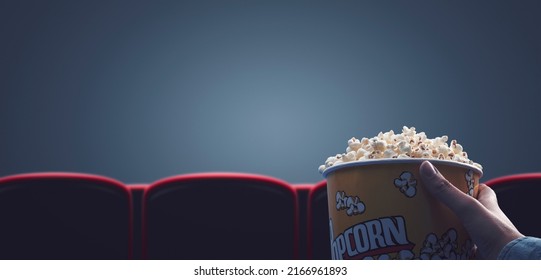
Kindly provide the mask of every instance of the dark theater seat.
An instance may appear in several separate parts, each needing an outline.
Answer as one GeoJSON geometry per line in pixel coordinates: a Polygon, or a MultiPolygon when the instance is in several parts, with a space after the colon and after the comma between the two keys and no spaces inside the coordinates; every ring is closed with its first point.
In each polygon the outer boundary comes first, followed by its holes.
{"type": "Polygon", "coordinates": [[[208,173],[177,176],[159,181],[149,186],[145,191],[143,199],[143,257],[149,259],[298,259],[298,212],[296,194],[291,186],[284,182],[271,178],[257,175],[224,173],[208,173]]]}
{"type": "Polygon", "coordinates": [[[541,214],[541,209],[539,207],[541,200],[541,173],[531,173],[527,174],[520,174],[501,177],[490,180],[485,183],[489,186],[496,192],[499,206],[522,234],[532,236],[541,237],[541,223],[539,217],[541,214]]]}
{"type": "Polygon", "coordinates": [[[94,175],[65,173],[36,173],[10,176],[0,179],[0,259],[131,259],[131,203],[130,194],[125,186],[114,180],[94,175]]]}
{"type": "Polygon", "coordinates": [[[326,181],[322,181],[315,185],[310,191],[308,197],[308,213],[307,217],[308,221],[308,259],[331,259],[330,242],[329,215],[328,211],[327,188],[326,181]]]}
{"type": "Polygon", "coordinates": [[[298,184],[292,185],[297,193],[297,197],[299,212],[299,259],[308,259],[308,242],[307,235],[308,227],[307,223],[308,209],[308,195],[314,184],[298,184]]]}

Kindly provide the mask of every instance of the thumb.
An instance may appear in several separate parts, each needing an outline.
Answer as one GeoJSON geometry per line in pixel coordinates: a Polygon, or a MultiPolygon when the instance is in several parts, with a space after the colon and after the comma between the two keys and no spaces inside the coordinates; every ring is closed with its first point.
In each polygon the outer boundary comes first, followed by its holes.
{"type": "Polygon", "coordinates": [[[461,191],[444,178],[430,162],[426,161],[421,164],[419,172],[422,181],[423,181],[426,191],[449,208],[456,215],[470,235],[477,247],[480,256],[490,259],[495,259],[503,247],[510,241],[522,236],[497,206],[496,198],[488,187],[480,186],[479,201],[461,191]]]}
{"type": "Polygon", "coordinates": [[[447,180],[443,176],[430,162],[426,161],[421,164],[420,169],[421,180],[423,181],[426,191],[449,208],[465,225],[470,224],[473,217],[471,213],[485,212],[486,210],[479,202],[472,197],[464,193],[453,185],[447,180]]]}

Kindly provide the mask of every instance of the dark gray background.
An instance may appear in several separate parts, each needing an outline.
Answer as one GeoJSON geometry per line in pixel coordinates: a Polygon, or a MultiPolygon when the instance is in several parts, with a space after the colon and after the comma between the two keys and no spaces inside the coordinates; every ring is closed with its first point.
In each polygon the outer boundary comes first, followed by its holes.
{"type": "Polygon", "coordinates": [[[0,176],[26,172],[47,171],[69,171],[93,173],[112,177],[127,183],[150,182],[167,176],[194,172],[225,171],[257,173],[272,176],[294,183],[321,181],[317,168],[329,156],[344,151],[349,137],[375,136],[379,131],[400,130],[403,125],[413,126],[433,137],[446,134],[462,143],[472,159],[484,165],[485,180],[507,174],[541,171],[541,1],[191,1],[1,1],[0,6],[0,176]]]}

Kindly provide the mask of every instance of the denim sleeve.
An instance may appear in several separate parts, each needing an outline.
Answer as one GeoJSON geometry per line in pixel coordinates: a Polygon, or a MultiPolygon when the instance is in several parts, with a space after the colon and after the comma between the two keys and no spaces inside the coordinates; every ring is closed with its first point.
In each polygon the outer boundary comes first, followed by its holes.
{"type": "Polygon", "coordinates": [[[508,243],[501,251],[497,259],[506,260],[541,260],[541,239],[534,237],[522,237],[514,240],[508,243]]]}

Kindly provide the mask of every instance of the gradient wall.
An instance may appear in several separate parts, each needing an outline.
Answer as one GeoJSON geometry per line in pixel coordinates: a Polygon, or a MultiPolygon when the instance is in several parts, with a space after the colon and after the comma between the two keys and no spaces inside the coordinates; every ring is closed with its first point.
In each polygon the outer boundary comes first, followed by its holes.
{"type": "Polygon", "coordinates": [[[446,134],[462,143],[472,159],[484,165],[485,180],[506,174],[541,171],[541,1],[38,1],[1,1],[0,9],[0,176],[34,171],[68,171],[94,173],[111,177],[128,183],[149,182],[175,174],[211,171],[233,171],[265,174],[295,183],[321,181],[317,168],[330,155],[343,152],[350,137],[375,136],[379,131],[400,130],[403,125],[413,126],[433,137],[446,134]]]}

